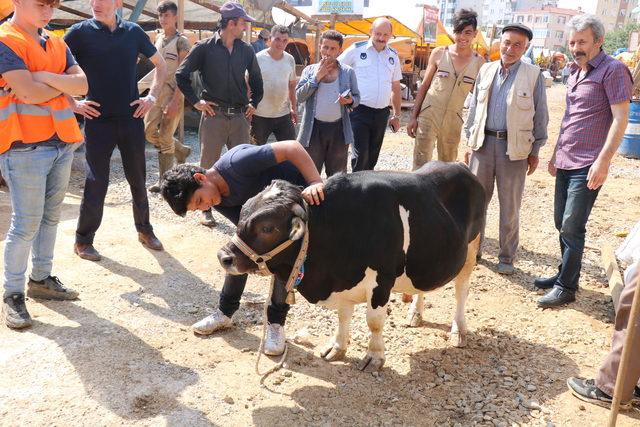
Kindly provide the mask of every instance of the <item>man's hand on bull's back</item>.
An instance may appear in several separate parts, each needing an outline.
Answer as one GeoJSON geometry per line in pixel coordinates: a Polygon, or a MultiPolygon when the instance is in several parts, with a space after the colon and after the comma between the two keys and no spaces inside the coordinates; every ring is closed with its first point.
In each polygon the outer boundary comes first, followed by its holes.
{"type": "Polygon", "coordinates": [[[306,202],[311,205],[319,205],[324,199],[324,182],[317,182],[311,184],[302,191],[302,195],[306,202]]]}

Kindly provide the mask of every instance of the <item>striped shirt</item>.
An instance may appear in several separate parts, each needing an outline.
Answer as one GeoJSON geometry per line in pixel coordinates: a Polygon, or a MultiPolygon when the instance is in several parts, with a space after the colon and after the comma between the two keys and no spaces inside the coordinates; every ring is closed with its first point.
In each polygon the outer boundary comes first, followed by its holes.
{"type": "Polygon", "coordinates": [[[586,74],[580,73],[580,68],[575,62],[571,64],[571,73],[568,80],[566,100],[566,109],[562,122],[556,149],[555,166],[560,169],[571,170],[579,169],[593,164],[604,146],[610,128],[613,120],[611,105],[631,100],[632,81],[629,69],[621,62],[602,52],[588,62],[588,70],[586,74]]]}

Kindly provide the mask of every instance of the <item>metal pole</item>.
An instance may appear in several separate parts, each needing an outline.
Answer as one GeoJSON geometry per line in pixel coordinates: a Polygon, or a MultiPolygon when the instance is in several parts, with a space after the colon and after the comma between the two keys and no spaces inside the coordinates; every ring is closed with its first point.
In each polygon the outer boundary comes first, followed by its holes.
{"type": "Polygon", "coordinates": [[[317,63],[320,61],[320,48],[321,30],[320,26],[317,26],[315,35],[314,46],[315,44],[314,51],[315,49],[314,56],[314,62],[317,63]]]}
{"type": "Polygon", "coordinates": [[[621,359],[617,374],[608,426],[615,427],[620,405],[621,395],[626,377],[626,370],[631,358],[631,347],[632,341],[636,333],[637,324],[640,320],[640,283],[640,269],[636,271],[635,279],[635,289],[627,327],[625,341],[623,347],[621,359]]]}
{"type": "Polygon", "coordinates": [[[138,19],[143,11],[148,0],[138,0],[129,18],[129,21],[133,22],[137,22],[138,19]]]}
{"type": "MultiPolygon", "coordinates": [[[[181,115],[178,127],[178,139],[180,144],[184,144],[185,136],[185,131],[184,108],[184,100],[183,104],[180,115],[181,115]]],[[[178,30],[180,33],[184,32],[184,0],[178,0],[178,30]]]]}

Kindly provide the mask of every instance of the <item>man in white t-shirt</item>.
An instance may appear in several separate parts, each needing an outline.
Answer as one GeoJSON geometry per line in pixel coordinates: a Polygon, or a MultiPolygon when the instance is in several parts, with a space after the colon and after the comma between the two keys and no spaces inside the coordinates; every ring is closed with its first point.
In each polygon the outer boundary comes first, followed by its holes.
{"type": "Polygon", "coordinates": [[[297,123],[296,82],[295,59],[285,49],[289,40],[289,29],[281,25],[275,25],[271,32],[271,44],[269,48],[261,51],[256,55],[263,79],[264,95],[253,116],[251,126],[251,137],[254,144],[259,145],[265,144],[272,132],[275,136],[277,141],[295,139],[295,131],[294,124],[297,123]]]}

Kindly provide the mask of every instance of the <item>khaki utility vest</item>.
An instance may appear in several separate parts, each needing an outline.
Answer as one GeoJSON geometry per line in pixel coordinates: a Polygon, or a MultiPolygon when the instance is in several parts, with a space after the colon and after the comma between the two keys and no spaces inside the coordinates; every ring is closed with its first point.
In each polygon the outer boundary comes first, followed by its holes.
{"type": "MultiPolygon", "coordinates": [[[[512,161],[527,159],[531,151],[535,139],[533,133],[533,120],[535,112],[533,94],[540,72],[539,66],[521,62],[514,81],[507,96],[507,154],[512,161]]],[[[489,102],[491,95],[492,84],[501,67],[501,61],[496,61],[482,65],[477,80],[477,95],[475,116],[467,144],[471,149],[476,150],[482,147],[485,136],[485,127],[489,102]]]]}
{"type": "Polygon", "coordinates": [[[422,110],[430,107],[441,110],[454,111],[458,113],[462,111],[466,97],[472,89],[477,75],[482,64],[481,59],[476,52],[474,56],[461,72],[457,73],[453,65],[448,46],[439,62],[437,71],[435,73],[422,106],[422,110]]]}
{"type": "MultiPolygon", "coordinates": [[[[177,33],[164,47],[163,44],[165,38],[164,34],[159,34],[156,39],[155,46],[158,51],[165,61],[167,69],[167,76],[165,82],[165,86],[169,86],[172,91],[177,87],[175,76],[177,70],[180,64],[177,43],[180,37],[185,37],[181,34],[177,33]]],[[[151,84],[155,75],[155,68],[141,79],[139,80],[138,85],[139,91],[142,92],[151,86],[151,84]]]]}

